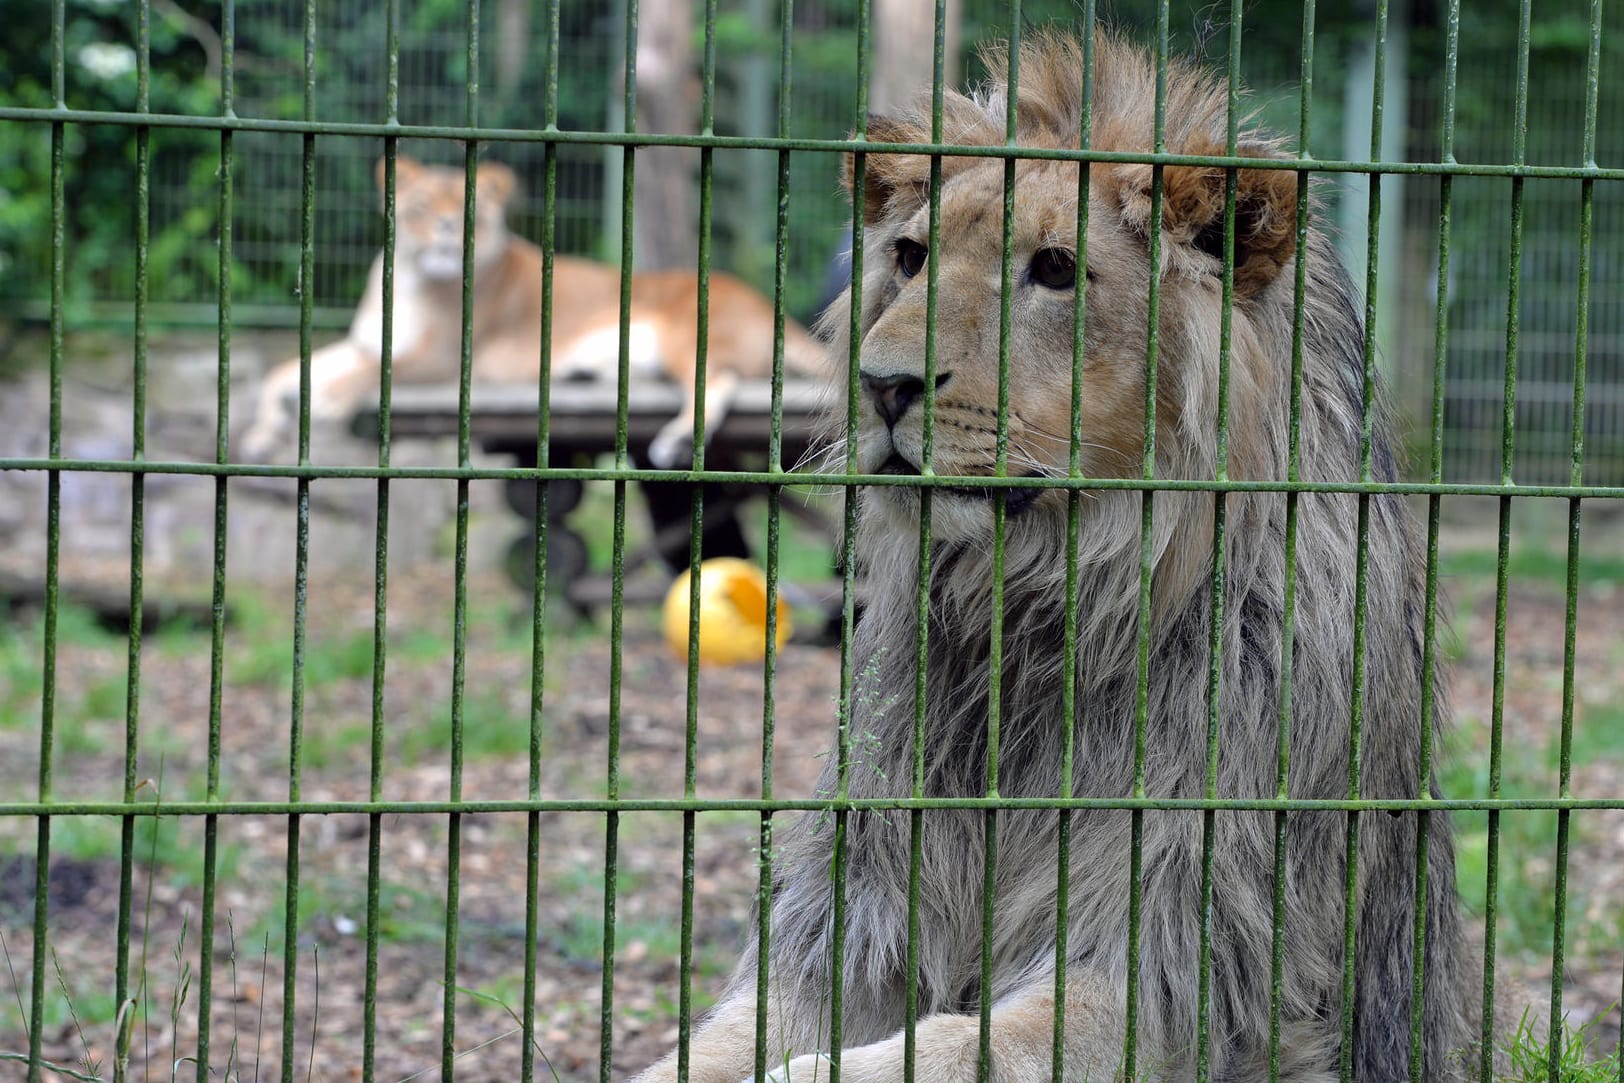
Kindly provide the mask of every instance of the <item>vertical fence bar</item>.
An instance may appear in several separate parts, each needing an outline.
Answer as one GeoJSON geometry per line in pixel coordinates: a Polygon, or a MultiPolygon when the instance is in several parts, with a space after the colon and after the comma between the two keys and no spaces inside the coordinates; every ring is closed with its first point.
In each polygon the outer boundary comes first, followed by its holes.
{"type": "MultiPolygon", "coordinates": [[[[1146,797],[1147,742],[1154,549],[1154,490],[1141,489],[1141,543],[1139,561],[1133,775],[1132,796],[1146,797]]],[[[1144,393],[1142,480],[1150,481],[1155,476],[1157,388],[1158,384],[1160,281],[1162,263],[1163,165],[1152,166],[1151,205],[1148,231],[1149,265],[1144,393]]],[[[1140,990],[1140,937],[1141,931],[1144,809],[1135,807],[1130,814],[1131,825],[1126,996],[1123,1077],[1136,1078],[1138,1055],[1137,1031],[1140,990]]],[[[1169,0],[1158,0],[1155,37],[1155,81],[1153,151],[1159,155],[1166,150],[1167,73],[1169,48],[1169,0]]]]}
{"type": "MultiPolygon", "coordinates": [[[[1570,484],[1576,488],[1583,485],[1585,403],[1594,212],[1594,179],[1581,179],[1581,189],[1572,412],[1570,484]]],[[[1566,567],[1561,731],[1559,757],[1559,797],[1571,797],[1581,513],[1581,497],[1575,494],[1569,501],[1566,567]]],[[[1567,882],[1572,811],[1562,807],[1557,814],[1548,1069],[1550,1083],[1559,1083],[1566,1040],[1562,1010],[1566,948],[1567,882]]],[[[1596,165],[1596,137],[1598,114],[1602,0],[1591,0],[1586,79],[1586,97],[1583,160],[1588,168],[1596,165]]]]}
{"type": "MultiPolygon", "coordinates": [[[[64,121],[51,121],[50,178],[50,286],[48,459],[61,459],[63,345],[65,289],[64,121]]],[[[55,468],[47,471],[47,516],[45,606],[43,625],[41,703],[37,792],[41,804],[51,799],[56,692],[56,652],[61,494],[61,472],[55,468]]],[[[48,938],[48,898],[51,826],[49,815],[37,817],[35,860],[33,931],[30,986],[28,1083],[40,1083],[48,938]]],[[[53,106],[65,110],[65,0],[54,0],[51,13],[51,74],[53,106]]]]}
{"type": "MultiPolygon", "coordinates": [[[[1375,399],[1377,291],[1379,279],[1379,234],[1382,176],[1372,164],[1369,182],[1365,296],[1359,480],[1372,481],[1375,399]]],[[[1358,496],[1350,727],[1349,798],[1356,801],[1361,793],[1362,737],[1365,704],[1366,656],[1366,619],[1369,562],[1370,494],[1366,491],[1358,496]]],[[[1344,1041],[1342,1069],[1345,1077],[1351,1075],[1353,1014],[1356,994],[1356,953],[1357,949],[1359,812],[1347,812],[1345,853],[1344,920],[1344,1041]]],[[[1386,62],[1387,0],[1378,0],[1374,34],[1374,61],[1370,153],[1371,163],[1380,162],[1386,62]]]]}
{"type": "MultiPolygon", "coordinates": [[[[621,475],[614,480],[611,568],[611,642],[606,796],[612,801],[619,799],[619,762],[623,660],[625,544],[627,482],[621,475]]],[[[634,249],[635,147],[623,146],[619,317],[618,338],[616,424],[614,466],[617,472],[627,469],[630,308],[634,249]]],[[[603,939],[603,968],[600,1027],[600,1083],[610,1082],[613,1032],[613,996],[619,812],[612,809],[606,813],[603,939]]],[[[625,0],[625,50],[623,63],[624,129],[628,136],[636,131],[636,67],[638,0],[625,0]]]]}
{"type": "MultiPolygon", "coordinates": [[[[706,440],[704,403],[708,354],[712,198],[715,150],[707,146],[700,148],[699,199],[699,224],[697,242],[697,295],[692,468],[697,471],[704,469],[706,440]]],[[[684,750],[684,797],[695,797],[698,701],[704,485],[691,487],[689,547],[689,613],[684,750]]],[[[683,811],[682,887],[681,891],[677,1073],[680,1080],[687,1080],[692,1013],[692,982],[696,812],[690,809],[683,811]]],[[[714,135],[714,90],[716,74],[716,0],[705,0],[700,127],[702,135],[714,135]]]]}
{"type": "MultiPolygon", "coordinates": [[[[1069,799],[1074,795],[1077,718],[1078,611],[1082,492],[1074,488],[1067,493],[1066,571],[1061,702],[1061,759],[1058,797],[1069,799]]],[[[1074,479],[1083,477],[1083,403],[1089,249],[1088,237],[1091,184],[1091,163],[1078,162],[1075,272],[1067,477],[1074,479]]],[[[1057,814],[1057,860],[1054,1003],[1050,1083],[1063,1083],[1066,1068],[1065,1048],[1072,809],[1062,807],[1057,814]]],[[[1086,28],[1082,42],[1082,74],[1078,144],[1085,151],[1092,147],[1093,68],[1095,36],[1095,1],[1084,0],[1080,23],[1086,28]]]]}
{"type": "MultiPolygon", "coordinates": [[[[540,776],[544,729],[548,520],[548,484],[539,477],[534,486],[535,501],[532,528],[535,544],[533,572],[531,681],[528,746],[527,795],[533,802],[541,797],[540,776]]],[[[558,144],[549,140],[543,147],[543,201],[541,247],[542,262],[540,360],[538,378],[537,465],[545,470],[550,464],[550,386],[552,359],[551,340],[554,317],[554,276],[556,243],[558,144]]],[[[526,862],[525,941],[521,1027],[521,1082],[532,1083],[535,1077],[535,1030],[539,912],[541,814],[533,810],[526,815],[526,862]]],[[[557,131],[559,87],[560,0],[548,0],[545,12],[546,79],[543,109],[544,128],[549,131],[557,131]]]]}
{"type": "MultiPolygon", "coordinates": [[[[940,154],[932,154],[927,199],[926,307],[920,472],[923,477],[934,477],[935,405],[938,360],[937,321],[939,302],[942,160],[940,154]]],[[[928,699],[928,664],[933,490],[928,484],[918,488],[919,510],[915,623],[916,647],[910,793],[915,797],[924,797],[926,714],[928,699]]],[[[920,896],[923,856],[923,810],[910,810],[907,937],[905,950],[903,1054],[904,1083],[915,1083],[919,1000],[920,896]]],[[[946,0],[936,0],[933,11],[931,142],[939,144],[943,138],[943,101],[945,92],[946,0]]]]}
{"type": "MultiPolygon", "coordinates": [[[[1432,795],[1432,758],[1437,644],[1438,560],[1441,496],[1433,492],[1428,499],[1420,727],[1416,793],[1423,798],[1432,795]]],[[[1410,1080],[1420,1083],[1426,1073],[1425,1020],[1428,876],[1431,813],[1423,809],[1416,813],[1415,875],[1410,1018],[1410,1080]]],[[[1440,179],[1440,205],[1432,403],[1430,479],[1435,483],[1442,481],[1446,382],[1448,345],[1449,277],[1453,178],[1445,173],[1440,179]]],[[[1450,0],[1447,13],[1442,126],[1440,144],[1442,161],[1453,164],[1459,24],[1459,0],[1450,0]]]]}
{"type": "MultiPolygon", "coordinates": [[[[453,661],[451,698],[450,800],[462,801],[464,749],[467,636],[467,580],[470,480],[464,475],[457,479],[454,555],[453,661]]],[[[477,207],[478,143],[469,139],[464,148],[464,195],[462,238],[462,279],[457,451],[458,467],[468,469],[471,459],[471,394],[473,339],[475,250],[477,207]]],[[[459,945],[460,875],[462,836],[462,812],[448,813],[446,908],[444,947],[444,985],[441,1066],[442,1083],[450,1083],[454,1076],[456,975],[459,945]]],[[[466,0],[466,123],[471,129],[478,126],[479,80],[479,0],[466,0]]]]}
{"type": "MultiPolygon", "coordinates": [[[[314,268],[315,133],[308,128],[302,136],[301,177],[301,244],[299,282],[300,307],[298,465],[310,465],[311,370],[314,268]]],[[[307,620],[310,496],[310,477],[302,476],[297,479],[293,648],[288,781],[288,801],[301,800],[304,679],[307,620]]],[[[293,1083],[295,1067],[295,1023],[300,881],[300,815],[294,811],[286,816],[286,887],[284,904],[283,1001],[281,1065],[281,1083],[293,1083]]],[[[303,10],[303,119],[307,124],[315,121],[315,74],[316,0],[306,0],[303,10]]]]}
{"type": "MultiPolygon", "coordinates": [[[[1299,493],[1294,490],[1285,495],[1284,557],[1279,696],[1277,719],[1276,796],[1288,796],[1294,677],[1299,493]]],[[[1301,424],[1304,375],[1306,289],[1310,207],[1309,173],[1298,173],[1294,257],[1292,351],[1289,400],[1287,480],[1296,483],[1301,477],[1301,424]]],[[[1279,1080],[1283,993],[1286,854],[1289,826],[1288,814],[1283,809],[1274,814],[1270,1011],[1267,1078],[1273,1083],[1279,1080]]],[[[1298,156],[1310,157],[1315,19],[1315,0],[1304,0],[1299,61],[1300,65],[1298,156]]],[[[1352,1067],[1353,981],[1352,940],[1345,940],[1340,1073],[1342,1083],[1350,1083],[1352,1067]]],[[[1351,885],[1346,894],[1346,937],[1352,937],[1354,911],[1351,885]]],[[[1357,733],[1350,738],[1352,759],[1357,761],[1357,733]]],[[[1350,769],[1351,785],[1357,787],[1357,767],[1350,769]]],[[[1350,816],[1350,834],[1357,829],[1350,816]]]]}
{"type": "MultiPolygon", "coordinates": [[[[1222,645],[1225,614],[1227,494],[1221,491],[1213,494],[1212,570],[1210,588],[1209,656],[1204,794],[1209,801],[1217,798],[1222,685],[1222,645]]],[[[1236,211],[1238,175],[1233,168],[1225,170],[1220,330],[1214,475],[1217,481],[1228,481],[1229,389],[1232,348],[1236,211]]],[[[1207,1083],[1211,1070],[1210,1005],[1212,972],[1213,864],[1216,835],[1216,812],[1209,807],[1202,812],[1202,835],[1198,965],[1198,1006],[1196,1045],[1196,1083],[1207,1083]]],[[[1239,96],[1242,19],[1241,0],[1232,0],[1230,8],[1225,154],[1235,156],[1239,140],[1239,96]]]]}
{"type": "MultiPolygon", "coordinates": [[[[992,505],[993,531],[985,791],[989,798],[998,798],[1003,662],[1004,578],[1007,508],[1007,492],[1001,488],[994,493],[992,505]]],[[[1012,156],[1004,160],[999,328],[999,359],[994,476],[1007,476],[1009,448],[1010,345],[1012,321],[1013,246],[1017,159],[1012,156]]],[[[991,1069],[993,944],[994,937],[997,840],[997,809],[990,807],[983,812],[984,828],[979,1014],[978,1081],[986,1083],[991,1069]]],[[[1005,108],[1005,146],[1016,146],[1021,15],[1021,0],[1011,0],[1005,108]]]]}
{"type": "MultiPolygon", "coordinates": [[[[1491,723],[1487,796],[1492,800],[1500,797],[1505,709],[1507,620],[1512,498],[1509,491],[1513,482],[1516,400],[1520,327],[1520,278],[1524,216],[1524,178],[1512,177],[1508,270],[1504,392],[1500,480],[1503,491],[1498,500],[1498,514],[1491,723]]],[[[1487,811],[1483,976],[1479,1068],[1480,1083],[1491,1083],[1494,1073],[1496,956],[1500,838],[1500,810],[1487,811]]],[[[1517,44],[1516,102],[1513,129],[1513,164],[1522,165],[1526,160],[1530,43],[1531,0],[1520,0],[1517,44]]]]}
{"type": "MultiPolygon", "coordinates": [[[[146,456],[147,309],[149,284],[151,128],[143,125],[136,128],[134,315],[132,394],[132,460],[139,464],[146,456]]],[[[123,780],[122,799],[127,803],[134,802],[138,776],[144,554],[145,476],[135,471],[131,476],[130,508],[131,512],[128,627],[123,780]]],[[[135,830],[134,816],[120,817],[120,861],[114,985],[114,1001],[121,1005],[128,995],[135,830]]],[[[150,108],[150,4],[144,0],[137,7],[136,112],[145,114],[150,108]]]]}
{"type": "MultiPolygon", "coordinates": [[[[233,133],[228,126],[220,132],[218,225],[217,346],[215,464],[224,467],[229,457],[231,308],[232,293],[233,133]]],[[[211,594],[210,671],[205,799],[218,800],[222,740],[227,538],[227,474],[215,476],[211,594]]],[[[212,997],[219,817],[211,812],[204,817],[203,883],[201,904],[198,1020],[197,1083],[208,1083],[211,1076],[212,997]]],[[[224,0],[222,11],[221,56],[221,113],[226,119],[234,116],[235,1],[224,0]]]]}
{"type": "MultiPolygon", "coordinates": [[[[373,653],[369,762],[369,793],[371,801],[382,801],[382,766],[385,753],[384,723],[387,658],[387,584],[390,499],[389,477],[379,476],[376,487],[373,653]]],[[[381,281],[382,316],[380,354],[378,465],[386,471],[390,465],[392,432],[393,308],[395,301],[395,256],[397,237],[397,186],[398,138],[386,135],[382,163],[384,234],[381,281]]],[[[376,1071],[376,1011],[380,912],[382,813],[373,812],[368,816],[368,849],[361,1075],[363,1083],[373,1083],[376,1071]]],[[[398,123],[399,55],[399,0],[386,0],[386,123],[398,123]]]]}
{"type": "MultiPolygon", "coordinates": [[[[768,466],[769,473],[782,473],[783,388],[786,314],[785,301],[788,273],[790,187],[790,151],[777,152],[777,195],[775,228],[774,319],[768,466]]],[[[763,801],[773,800],[773,781],[782,486],[771,485],[766,488],[768,530],[766,556],[767,587],[763,677],[763,723],[760,790],[763,801]]],[[[771,928],[773,826],[771,811],[761,811],[758,830],[757,952],[754,1077],[760,1079],[766,1075],[771,928]]],[[[783,0],[781,9],[777,137],[790,137],[793,16],[793,0],[783,0]]]]}
{"type": "MultiPolygon", "coordinates": [[[[854,486],[844,488],[841,548],[842,598],[836,798],[843,802],[849,795],[853,646],[856,595],[855,576],[858,493],[854,486]]],[[[864,250],[864,191],[866,183],[866,153],[859,151],[852,154],[852,243],[849,339],[846,394],[847,410],[843,466],[846,473],[857,473],[857,442],[862,324],[862,293],[864,250]]],[[[834,814],[830,980],[829,1047],[833,1055],[829,1083],[839,1083],[843,1025],[846,874],[848,810],[841,807],[834,814]]],[[[867,116],[870,34],[870,1],[857,0],[854,139],[861,141],[867,138],[867,116]]]]}

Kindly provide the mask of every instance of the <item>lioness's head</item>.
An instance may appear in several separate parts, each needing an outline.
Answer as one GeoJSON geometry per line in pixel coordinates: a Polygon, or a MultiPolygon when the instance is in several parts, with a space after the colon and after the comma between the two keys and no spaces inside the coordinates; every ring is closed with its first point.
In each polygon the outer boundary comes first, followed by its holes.
{"type": "MultiPolygon", "coordinates": [[[[464,205],[466,189],[464,169],[456,167],[427,166],[402,155],[396,162],[397,255],[430,281],[458,280],[462,274],[464,205]]],[[[515,188],[515,175],[505,164],[487,161],[479,163],[475,194],[475,273],[500,259],[507,243],[506,206],[515,188]]],[[[376,168],[376,181],[382,193],[386,177],[386,163],[380,159],[376,168]]]]}
{"type": "MultiPolygon", "coordinates": [[[[1076,162],[1021,160],[1016,163],[1009,281],[1008,474],[1064,476],[1069,466],[1075,300],[1087,288],[1081,391],[1082,470],[1092,476],[1139,476],[1143,466],[1153,170],[1149,165],[1094,164],[1088,173],[1086,247],[1077,236],[1080,169],[1076,162]]],[[[862,472],[912,474],[921,468],[927,317],[930,158],[919,155],[868,154],[860,185],[866,224],[861,310],[859,467],[862,472]]],[[[942,159],[933,467],[937,474],[980,476],[995,472],[998,418],[1005,162],[1000,158],[949,156],[942,159]]],[[[1155,469],[1160,477],[1211,477],[1218,366],[1226,173],[1216,168],[1169,167],[1164,170],[1155,469]]],[[[1237,173],[1230,473],[1240,477],[1272,474],[1275,454],[1246,435],[1264,425],[1280,377],[1257,342],[1266,325],[1274,336],[1281,304],[1289,319],[1295,228],[1298,177],[1288,170],[1243,169],[1237,173]]],[[[1059,34],[1037,34],[1019,52],[1016,141],[1025,148],[1079,147],[1084,67],[1080,42],[1059,34]]],[[[1095,39],[1091,147],[1104,151],[1150,151],[1153,137],[1154,67],[1145,52],[1102,31],[1095,39]]],[[[1168,77],[1166,144],[1172,154],[1224,154],[1227,108],[1223,86],[1199,69],[1174,61],[1168,77]]],[[[994,78],[974,97],[945,92],[943,141],[966,146],[1004,144],[1008,53],[996,46],[985,56],[994,78]]],[[[943,542],[986,536],[989,489],[937,490],[932,529],[943,542]]],[[[882,142],[929,143],[929,99],[910,115],[870,118],[867,138],[882,142]]],[[[1066,504],[1062,493],[1029,488],[1009,491],[1006,507],[1012,518],[1059,512],[1066,504]]],[[[890,487],[870,492],[866,505],[905,521],[917,514],[917,489],[890,487]]],[[[838,365],[849,347],[849,297],[824,320],[838,365]]],[[[1275,157],[1274,143],[1247,136],[1238,149],[1247,157],[1275,157]]],[[[844,181],[857,183],[849,157],[844,181]]]]}

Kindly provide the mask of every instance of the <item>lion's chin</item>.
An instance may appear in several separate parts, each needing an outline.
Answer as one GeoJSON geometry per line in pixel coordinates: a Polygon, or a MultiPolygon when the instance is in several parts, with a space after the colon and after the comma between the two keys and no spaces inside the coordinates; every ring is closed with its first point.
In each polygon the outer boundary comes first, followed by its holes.
{"type": "MultiPolygon", "coordinates": [[[[990,544],[995,530],[996,508],[1001,495],[1007,523],[1025,515],[1042,504],[1046,489],[1033,487],[1003,487],[937,484],[929,486],[932,540],[941,543],[990,544]]],[[[869,488],[866,503],[883,516],[882,523],[887,527],[917,538],[924,485],[888,485],[869,488]]],[[[908,452],[888,444],[866,448],[864,473],[902,477],[917,477],[921,471],[908,452]]],[[[956,473],[955,465],[938,461],[936,467],[939,474],[956,473]]]]}
{"type": "MultiPolygon", "coordinates": [[[[1038,488],[978,488],[938,487],[933,489],[930,504],[931,537],[934,542],[948,544],[990,544],[995,533],[996,493],[1003,492],[1006,524],[1028,516],[1040,508],[1046,490],[1038,488]]],[[[923,486],[885,486],[869,489],[869,506],[882,517],[885,525],[898,533],[917,539],[920,521],[923,486]]]]}
{"type": "Polygon", "coordinates": [[[433,281],[449,281],[462,278],[462,256],[460,241],[455,249],[449,246],[436,246],[425,249],[418,254],[416,261],[418,271],[426,279],[433,281]]]}

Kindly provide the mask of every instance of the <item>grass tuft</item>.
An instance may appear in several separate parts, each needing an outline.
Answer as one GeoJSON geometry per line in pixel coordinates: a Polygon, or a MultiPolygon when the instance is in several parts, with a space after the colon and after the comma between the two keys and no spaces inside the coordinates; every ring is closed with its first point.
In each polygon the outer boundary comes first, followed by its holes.
{"type": "Polygon", "coordinates": [[[1550,1040],[1543,1040],[1525,1011],[1515,1030],[1500,1046],[1506,1066],[1500,1071],[1499,1083],[1549,1083],[1554,1078],[1557,1083],[1617,1083],[1621,1065],[1611,1057],[1591,1060],[1591,1049],[1597,1044],[1595,1031],[1601,1019],[1611,1012],[1610,1008],[1579,1027],[1572,1026],[1565,1017],[1558,1034],[1550,1040]],[[1552,1077],[1553,1045],[1556,1076],[1552,1077]]]}

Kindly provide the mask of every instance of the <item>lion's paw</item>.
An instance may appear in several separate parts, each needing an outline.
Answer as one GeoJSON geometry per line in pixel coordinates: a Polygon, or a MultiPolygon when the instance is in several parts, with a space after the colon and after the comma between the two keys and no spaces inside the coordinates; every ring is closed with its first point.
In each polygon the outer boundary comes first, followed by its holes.
{"type": "MultiPolygon", "coordinates": [[[[832,1063],[822,1052],[798,1057],[769,1072],[762,1083],[826,1083],[830,1078],[832,1063]]],[[[740,1083],[756,1083],[754,1075],[740,1083]]]]}

